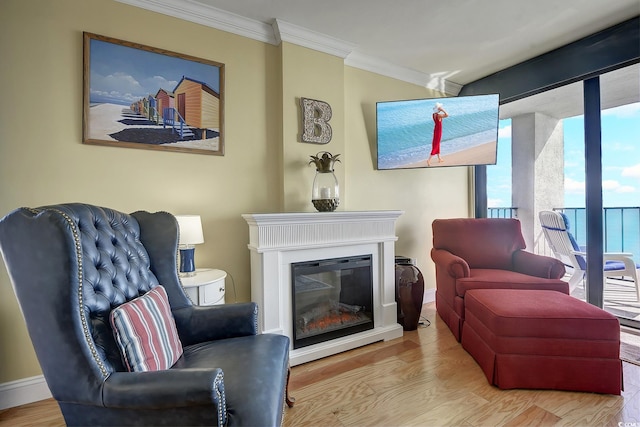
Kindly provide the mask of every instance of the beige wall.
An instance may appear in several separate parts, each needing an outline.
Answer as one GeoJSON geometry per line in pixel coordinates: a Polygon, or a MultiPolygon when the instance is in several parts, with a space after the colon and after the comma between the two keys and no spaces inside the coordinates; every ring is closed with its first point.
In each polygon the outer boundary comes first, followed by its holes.
{"type": "MultiPolygon", "coordinates": [[[[381,100],[426,97],[434,94],[423,88],[345,66],[340,58],[285,43],[274,46],[112,1],[98,0],[1,0],[0,5],[0,79],[3,83],[3,101],[0,105],[0,217],[18,207],[77,201],[107,206],[127,212],[143,209],[151,211],[164,210],[177,214],[202,214],[206,242],[196,248],[196,265],[223,268],[233,277],[238,301],[250,301],[248,230],[241,213],[314,210],[308,201],[315,169],[307,164],[310,155],[322,150],[343,154],[336,168],[343,198],[340,210],[404,209],[405,213],[399,221],[397,253],[417,258],[429,287],[435,286],[429,254],[431,244],[430,221],[437,217],[469,215],[468,172],[464,167],[433,170],[375,171],[375,102],[381,100]],[[150,150],[82,145],[82,35],[86,31],[221,62],[226,65],[225,110],[226,149],[224,157],[150,150]],[[299,97],[320,99],[332,105],[334,138],[327,146],[299,143],[299,97]]],[[[0,267],[0,384],[40,374],[6,271],[0,267]]],[[[229,279],[227,301],[234,301],[234,292],[229,279]]]]}
{"type": "MultiPolygon", "coordinates": [[[[311,189],[315,175],[315,167],[309,164],[310,156],[322,151],[326,151],[344,156],[345,145],[344,130],[344,66],[341,58],[284,42],[282,46],[283,82],[283,115],[284,185],[285,211],[293,212],[302,211],[315,211],[311,201],[311,189]],[[321,100],[328,103],[332,110],[332,117],[329,122],[332,128],[332,140],[327,144],[317,144],[301,143],[301,118],[300,97],[321,100]]],[[[340,185],[341,195],[347,193],[345,186],[345,169],[337,162],[334,171],[340,185]]],[[[346,204],[342,200],[338,210],[344,210],[346,204]]]]}

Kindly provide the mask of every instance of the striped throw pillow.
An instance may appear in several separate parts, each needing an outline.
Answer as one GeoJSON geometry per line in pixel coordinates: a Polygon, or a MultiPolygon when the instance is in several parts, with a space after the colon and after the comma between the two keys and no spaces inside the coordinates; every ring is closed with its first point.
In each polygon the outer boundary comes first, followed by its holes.
{"type": "Polygon", "coordinates": [[[157,286],[145,294],[114,309],[110,315],[110,320],[116,341],[119,347],[127,368],[131,372],[164,370],[170,368],[179,359],[183,352],[182,345],[179,339],[174,319],[170,308],[166,291],[163,286],[157,286]]]}

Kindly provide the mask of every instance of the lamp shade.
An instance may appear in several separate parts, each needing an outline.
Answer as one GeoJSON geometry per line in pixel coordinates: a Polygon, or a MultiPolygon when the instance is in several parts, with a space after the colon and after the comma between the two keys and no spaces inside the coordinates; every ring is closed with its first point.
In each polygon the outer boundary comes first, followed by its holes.
{"type": "Polygon", "coordinates": [[[204,243],[203,231],[201,221],[201,217],[198,215],[179,215],[176,216],[179,226],[179,245],[192,245],[204,243]]]}

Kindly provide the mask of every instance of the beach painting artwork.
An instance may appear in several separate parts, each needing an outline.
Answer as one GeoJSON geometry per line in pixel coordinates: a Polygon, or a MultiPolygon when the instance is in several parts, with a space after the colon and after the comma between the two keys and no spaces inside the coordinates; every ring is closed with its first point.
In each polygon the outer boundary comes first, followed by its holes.
{"type": "Polygon", "coordinates": [[[217,155],[224,155],[224,64],[216,62],[85,32],[84,37],[84,78],[83,143],[88,144],[175,151],[217,155]]]}
{"type": "Polygon", "coordinates": [[[381,170],[390,169],[430,168],[452,166],[487,165],[496,163],[499,113],[499,94],[378,102],[376,106],[377,148],[377,168],[381,170]]]}

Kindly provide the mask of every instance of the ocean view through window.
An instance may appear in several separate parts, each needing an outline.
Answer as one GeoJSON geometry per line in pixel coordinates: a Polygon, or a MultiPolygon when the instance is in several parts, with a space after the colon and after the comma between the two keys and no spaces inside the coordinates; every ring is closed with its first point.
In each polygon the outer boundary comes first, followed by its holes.
{"type": "MultiPolygon", "coordinates": [[[[640,207],[604,207],[604,252],[619,252],[632,253],[636,262],[640,262],[640,239],[637,238],[640,236],[640,207]]],[[[571,231],[575,238],[579,246],[586,246],[586,231],[585,208],[577,208],[567,207],[562,210],[567,216],[571,225],[571,231]]]]}
{"type": "MultiPolygon", "coordinates": [[[[610,252],[632,252],[635,261],[640,263],[640,103],[634,103],[602,111],[602,157],[604,244],[604,250],[610,252]]],[[[564,209],[568,215],[579,245],[584,245],[586,240],[585,207],[584,120],[582,115],[563,119],[564,139],[564,206],[554,206],[555,209],[564,209]]],[[[511,203],[511,120],[500,120],[499,129],[498,160],[496,165],[487,166],[487,199],[489,210],[497,212],[495,208],[519,208],[511,203]]]]}

